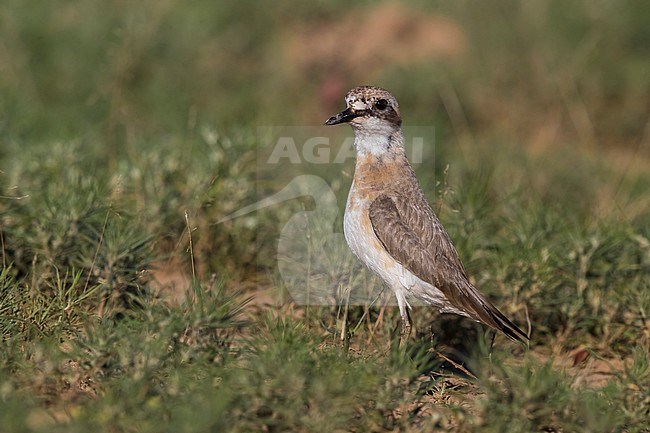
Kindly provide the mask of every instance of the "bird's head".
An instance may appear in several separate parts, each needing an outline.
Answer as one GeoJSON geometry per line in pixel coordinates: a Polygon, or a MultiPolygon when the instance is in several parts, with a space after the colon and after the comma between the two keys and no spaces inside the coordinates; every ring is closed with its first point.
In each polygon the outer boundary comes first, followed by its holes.
{"type": "Polygon", "coordinates": [[[379,87],[365,86],[361,86],[352,89],[347,94],[345,98],[347,108],[341,112],[329,118],[325,123],[327,125],[334,125],[342,123],[349,123],[355,131],[367,134],[373,134],[390,135],[401,128],[401,117],[397,100],[391,93],[379,87]]]}

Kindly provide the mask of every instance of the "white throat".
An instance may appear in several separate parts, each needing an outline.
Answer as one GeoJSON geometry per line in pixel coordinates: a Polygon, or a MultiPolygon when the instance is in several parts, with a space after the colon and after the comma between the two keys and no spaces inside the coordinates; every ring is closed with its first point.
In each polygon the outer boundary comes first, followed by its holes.
{"type": "Polygon", "coordinates": [[[373,119],[365,119],[363,124],[353,125],[355,136],[354,144],[358,154],[370,154],[376,156],[380,156],[390,152],[403,151],[403,147],[404,141],[402,132],[400,128],[395,129],[393,126],[383,121],[377,121],[373,119]]]}

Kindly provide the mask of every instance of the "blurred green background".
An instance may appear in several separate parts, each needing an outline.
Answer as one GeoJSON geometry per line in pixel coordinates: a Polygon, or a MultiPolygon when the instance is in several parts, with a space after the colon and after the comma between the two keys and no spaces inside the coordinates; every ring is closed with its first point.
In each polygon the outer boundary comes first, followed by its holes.
{"type": "Polygon", "coordinates": [[[650,32],[647,25],[650,7],[645,1],[579,1],[409,2],[320,2],[308,4],[287,0],[263,7],[255,1],[228,3],[181,2],[168,0],[131,2],[98,0],[47,2],[36,8],[24,1],[6,0],[0,6],[0,75],[2,134],[3,139],[92,139],[119,150],[132,144],[133,137],[170,134],[191,131],[204,122],[220,126],[260,124],[316,124],[342,104],[342,95],[355,84],[382,84],[398,96],[409,124],[438,124],[442,131],[452,130],[457,134],[501,133],[523,145],[565,142],[635,148],[645,132],[649,107],[650,32]]]}

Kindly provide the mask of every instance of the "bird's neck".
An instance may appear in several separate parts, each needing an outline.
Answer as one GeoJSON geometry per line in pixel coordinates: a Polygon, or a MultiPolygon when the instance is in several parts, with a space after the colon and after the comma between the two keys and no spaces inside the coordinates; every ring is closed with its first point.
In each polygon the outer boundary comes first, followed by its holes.
{"type": "Polygon", "coordinates": [[[405,157],[404,140],[401,129],[396,129],[389,131],[371,131],[360,129],[355,131],[355,140],[354,142],[358,158],[370,157],[382,159],[387,158],[391,159],[405,157]]]}
{"type": "Polygon", "coordinates": [[[403,136],[401,130],[396,130],[391,134],[382,135],[378,134],[365,136],[356,132],[355,139],[355,145],[357,150],[354,180],[356,187],[362,190],[372,190],[380,191],[392,188],[399,183],[394,182],[398,178],[410,182],[417,182],[406,155],[403,144],[403,136]]]}

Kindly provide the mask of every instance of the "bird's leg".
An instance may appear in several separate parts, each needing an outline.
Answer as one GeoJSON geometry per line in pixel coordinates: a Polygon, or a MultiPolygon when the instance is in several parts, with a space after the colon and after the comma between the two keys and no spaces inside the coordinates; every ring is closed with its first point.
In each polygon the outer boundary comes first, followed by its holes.
{"type": "Polygon", "coordinates": [[[401,348],[405,348],[408,340],[410,336],[412,327],[411,322],[410,315],[408,309],[404,309],[404,311],[401,311],[402,326],[401,328],[399,346],[401,348]]]}
{"type": "Polygon", "coordinates": [[[490,346],[489,351],[489,358],[491,361],[492,356],[494,343],[497,332],[496,330],[491,330],[492,335],[491,338],[490,346]]]}

